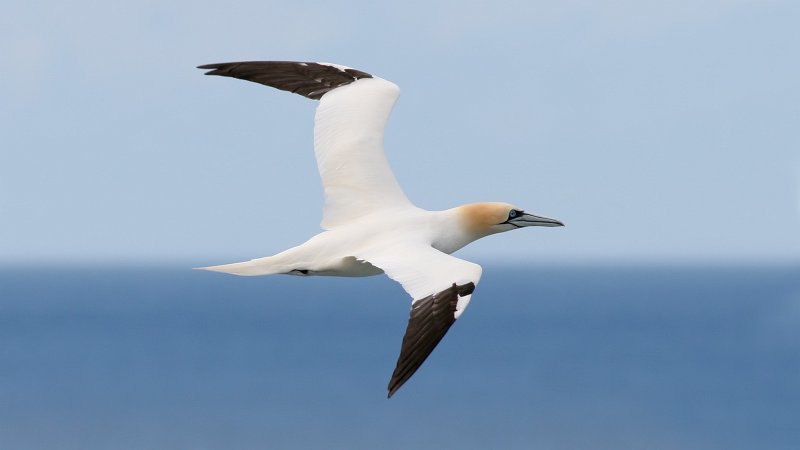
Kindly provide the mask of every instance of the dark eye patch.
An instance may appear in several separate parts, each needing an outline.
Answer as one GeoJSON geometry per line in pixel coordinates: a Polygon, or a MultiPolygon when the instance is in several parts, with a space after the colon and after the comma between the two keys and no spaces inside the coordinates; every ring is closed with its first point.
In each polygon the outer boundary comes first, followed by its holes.
{"type": "Polygon", "coordinates": [[[508,219],[509,220],[511,220],[521,216],[522,214],[523,216],[523,211],[513,209],[509,212],[508,219]]]}

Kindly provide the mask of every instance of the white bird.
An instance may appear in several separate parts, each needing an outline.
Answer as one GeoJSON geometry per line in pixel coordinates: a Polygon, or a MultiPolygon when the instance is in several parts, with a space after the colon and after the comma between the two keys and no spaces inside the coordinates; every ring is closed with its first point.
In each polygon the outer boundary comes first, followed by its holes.
{"type": "Polygon", "coordinates": [[[530,226],[564,226],[560,221],[527,213],[508,203],[473,203],[442,211],[427,211],[413,205],[400,188],[384,155],[383,144],[385,126],[400,89],[391,82],[345,66],[326,63],[270,61],[204,64],[200,69],[211,69],[205,74],[238,78],[292,92],[320,101],[315,117],[314,136],[315,155],[324,190],[325,200],[321,232],[302,244],[275,255],[236,263],[200,268],[206,270],[249,276],[278,274],[343,276],[352,277],[385,274],[400,284],[412,298],[411,312],[398,359],[388,387],[389,398],[414,374],[466,308],[482,273],[481,266],[449,255],[471,242],[489,235],[530,226]]]}

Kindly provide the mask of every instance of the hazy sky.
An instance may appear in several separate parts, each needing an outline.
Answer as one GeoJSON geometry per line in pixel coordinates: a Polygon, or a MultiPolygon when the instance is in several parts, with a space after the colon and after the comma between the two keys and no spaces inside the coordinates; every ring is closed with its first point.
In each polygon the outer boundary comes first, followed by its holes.
{"type": "Polygon", "coordinates": [[[800,8],[798,1],[490,1],[322,2],[317,1],[181,2],[148,1],[96,2],[12,1],[0,17],[0,261],[130,260],[146,263],[188,259],[187,264],[204,265],[271,254],[302,242],[319,229],[322,198],[312,150],[313,101],[247,82],[203,76],[196,64],[259,59],[326,61],[348,65],[394,81],[403,90],[387,131],[387,154],[408,197],[424,208],[441,209],[472,201],[502,200],[567,223],[566,228],[525,230],[484,239],[459,253],[473,260],[716,260],[738,261],[800,258],[800,8]]]}

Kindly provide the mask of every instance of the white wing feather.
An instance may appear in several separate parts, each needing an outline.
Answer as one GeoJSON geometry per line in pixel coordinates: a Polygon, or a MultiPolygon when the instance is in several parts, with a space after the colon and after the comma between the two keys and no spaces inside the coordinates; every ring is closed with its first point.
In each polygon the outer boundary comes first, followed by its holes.
{"type": "MultiPolygon", "coordinates": [[[[389,249],[383,248],[363,251],[356,257],[366,261],[384,271],[388,277],[400,283],[413,299],[412,303],[418,300],[440,292],[450,287],[455,283],[461,285],[472,282],[477,286],[482,273],[482,268],[477,264],[451,256],[426,245],[396,245],[389,249]]],[[[459,298],[455,316],[456,320],[463,312],[471,299],[471,294],[459,298]]]]}
{"type": "Polygon", "coordinates": [[[385,126],[394,104],[399,95],[399,88],[391,82],[378,78],[364,78],[344,86],[339,87],[323,95],[316,112],[314,136],[315,153],[326,199],[321,227],[331,229],[383,209],[394,209],[412,206],[397,182],[384,154],[383,145],[385,126]]]}

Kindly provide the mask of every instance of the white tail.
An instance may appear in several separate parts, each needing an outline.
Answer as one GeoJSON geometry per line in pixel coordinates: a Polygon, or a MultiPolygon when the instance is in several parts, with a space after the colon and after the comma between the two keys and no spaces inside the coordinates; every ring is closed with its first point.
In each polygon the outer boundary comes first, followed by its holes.
{"type": "Polygon", "coordinates": [[[233,274],[243,276],[253,276],[277,274],[285,272],[285,268],[277,266],[273,256],[241,262],[214,266],[202,267],[195,269],[233,274]]]}

